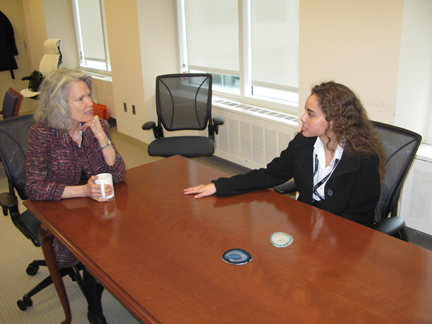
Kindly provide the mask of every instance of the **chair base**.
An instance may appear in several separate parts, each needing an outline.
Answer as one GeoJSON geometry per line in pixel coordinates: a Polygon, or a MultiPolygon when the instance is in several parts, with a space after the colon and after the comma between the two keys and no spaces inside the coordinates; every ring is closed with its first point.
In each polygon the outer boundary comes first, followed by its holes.
{"type": "Polygon", "coordinates": [[[215,148],[215,143],[214,139],[209,137],[193,136],[180,136],[176,137],[160,138],[151,143],[148,148],[148,152],[150,156],[157,156],[168,157],[176,155],[180,155],[186,157],[209,156],[213,155],[215,148]]]}
{"type": "MultiPolygon", "coordinates": [[[[29,307],[33,305],[32,297],[53,283],[51,276],[48,276],[41,282],[31,290],[23,296],[24,297],[16,302],[20,310],[25,311],[29,307]]],[[[84,270],[84,266],[81,264],[68,268],[61,268],[60,273],[62,277],[69,275],[73,281],[76,281],[85,297],[86,295],[85,288],[81,274],[79,272],[80,270],[84,270]]],[[[37,260],[32,262],[26,270],[27,274],[32,275],[36,275],[38,270],[39,266],[46,266],[45,261],[41,260],[37,260]]]]}

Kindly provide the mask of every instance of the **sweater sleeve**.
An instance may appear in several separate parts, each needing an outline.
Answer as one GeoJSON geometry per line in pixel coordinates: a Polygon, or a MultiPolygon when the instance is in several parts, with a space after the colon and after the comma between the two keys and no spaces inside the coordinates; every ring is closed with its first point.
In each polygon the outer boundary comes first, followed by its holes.
{"type": "Polygon", "coordinates": [[[49,134],[45,129],[40,127],[37,124],[31,128],[29,134],[29,144],[26,156],[26,190],[28,197],[32,200],[60,200],[66,185],[56,182],[48,181],[48,175],[49,153],[52,145],[49,134]]]}
{"type": "MultiPolygon", "coordinates": [[[[114,183],[118,183],[123,181],[126,175],[126,166],[124,161],[115,147],[115,144],[112,144],[115,151],[116,157],[115,163],[112,166],[106,165],[108,169],[107,172],[112,174],[114,183]]],[[[105,132],[110,141],[112,141],[110,132],[109,131],[109,126],[107,122],[103,122],[102,125],[103,129],[105,132]]]]}
{"type": "MultiPolygon", "coordinates": [[[[86,134],[83,139],[82,146],[80,149],[74,148],[72,141],[66,133],[37,123],[29,132],[29,146],[27,151],[26,168],[26,191],[29,198],[33,200],[61,200],[66,186],[74,186],[80,183],[82,171],[85,171],[88,178],[92,175],[103,173],[112,173],[114,183],[123,181],[126,174],[126,169],[124,161],[113,145],[115,151],[116,157],[115,163],[111,166],[106,163],[98,141],[92,134],[90,129],[86,130],[86,134]]],[[[102,126],[107,136],[111,140],[108,123],[105,121],[101,121],[102,126]]]]}

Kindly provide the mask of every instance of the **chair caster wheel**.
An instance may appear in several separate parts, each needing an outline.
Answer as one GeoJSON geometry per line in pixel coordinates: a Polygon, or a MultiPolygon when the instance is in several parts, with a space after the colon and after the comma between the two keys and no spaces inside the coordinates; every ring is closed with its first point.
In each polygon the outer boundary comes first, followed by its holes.
{"type": "Polygon", "coordinates": [[[18,299],[17,304],[20,310],[25,311],[27,308],[27,306],[23,300],[19,300],[18,299]]]}
{"type": "Polygon", "coordinates": [[[33,305],[32,299],[29,297],[24,297],[24,300],[27,306],[30,307],[33,305]]]}
{"type": "Polygon", "coordinates": [[[23,299],[19,300],[18,300],[17,304],[20,310],[24,311],[28,308],[26,307],[30,307],[34,304],[33,303],[30,297],[25,297],[24,295],[23,299]]]}
{"type": "Polygon", "coordinates": [[[32,276],[36,275],[39,269],[39,265],[31,263],[28,267],[27,266],[26,273],[31,276],[32,276]]]}

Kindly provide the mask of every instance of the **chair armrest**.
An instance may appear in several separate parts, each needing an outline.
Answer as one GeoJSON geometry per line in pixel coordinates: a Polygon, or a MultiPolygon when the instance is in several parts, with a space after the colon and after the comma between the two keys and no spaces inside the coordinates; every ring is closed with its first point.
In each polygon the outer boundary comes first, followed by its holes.
{"type": "Polygon", "coordinates": [[[154,121],[149,121],[145,123],[144,123],[142,127],[143,130],[149,130],[154,128],[156,124],[155,123],[154,121]]]}
{"type": "Polygon", "coordinates": [[[389,217],[391,218],[386,218],[375,224],[372,228],[379,231],[380,232],[390,235],[394,235],[402,230],[405,226],[405,222],[402,218],[398,217],[389,217]]]}
{"type": "Polygon", "coordinates": [[[9,193],[5,192],[0,194],[0,206],[1,206],[3,210],[3,214],[6,216],[8,216],[8,212],[7,211],[17,206],[18,205],[18,201],[17,197],[9,193]]]}
{"type": "Polygon", "coordinates": [[[280,185],[274,187],[274,191],[281,194],[295,193],[297,190],[296,184],[295,184],[294,180],[290,180],[280,185]]]}
{"type": "Polygon", "coordinates": [[[149,121],[144,124],[143,123],[142,129],[144,130],[148,130],[152,129],[155,139],[162,138],[164,137],[163,130],[161,126],[157,126],[155,122],[153,121],[149,121]]]}
{"type": "Polygon", "coordinates": [[[213,121],[214,125],[218,125],[217,126],[225,124],[224,123],[224,118],[219,116],[215,117],[214,116],[213,121]]]}
{"type": "Polygon", "coordinates": [[[209,122],[209,135],[210,137],[214,137],[214,134],[218,134],[219,126],[224,124],[224,119],[221,117],[217,116],[217,117],[212,118],[213,125],[212,126],[209,122]]]}

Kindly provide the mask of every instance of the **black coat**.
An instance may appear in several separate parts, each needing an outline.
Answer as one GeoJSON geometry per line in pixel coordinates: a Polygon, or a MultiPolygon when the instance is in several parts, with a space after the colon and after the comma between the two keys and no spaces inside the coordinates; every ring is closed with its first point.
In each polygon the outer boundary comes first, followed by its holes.
{"type": "Polygon", "coordinates": [[[19,54],[16,46],[13,28],[8,18],[0,11],[0,71],[4,71],[9,70],[11,71],[18,68],[16,61],[14,56],[19,54]]]}
{"type": "MultiPolygon", "coordinates": [[[[325,185],[325,210],[364,225],[372,226],[374,222],[375,209],[380,196],[380,179],[378,171],[379,159],[378,154],[365,154],[358,156],[354,156],[345,151],[337,167],[325,185]]],[[[268,164],[266,168],[251,171],[243,175],[237,175],[230,178],[220,178],[214,181],[217,190],[216,195],[221,196],[241,194],[258,189],[271,188],[294,178],[299,194],[298,200],[308,204],[312,204],[313,177],[313,153],[316,137],[307,138],[299,133],[290,143],[287,149],[282,152],[280,156],[268,164]]]]}

